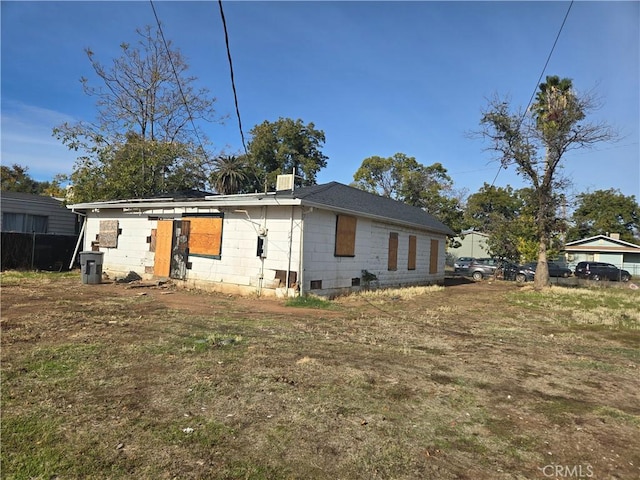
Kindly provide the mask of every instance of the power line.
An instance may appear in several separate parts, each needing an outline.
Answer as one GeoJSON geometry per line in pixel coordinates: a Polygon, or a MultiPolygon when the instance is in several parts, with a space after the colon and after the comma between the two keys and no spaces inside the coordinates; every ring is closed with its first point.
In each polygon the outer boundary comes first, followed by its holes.
{"type": "Polygon", "coordinates": [[[218,0],[219,8],[224,31],[225,39],[228,61],[230,69],[230,74],[232,87],[234,98],[235,106],[238,122],[239,129],[244,150],[245,154],[247,154],[247,150],[244,137],[238,101],[237,94],[234,77],[234,73],[231,53],[230,50],[229,41],[225,17],[222,4],[222,0],[218,0]]]}
{"type": "Polygon", "coordinates": [[[493,170],[493,167],[488,167],[484,168],[481,168],[470,170],[461,171],[447,172],[450,175],[456,175],[460,174],[473,173],[490,170],[493,170]]]}
{"type": "Polygon", "coordinates": [[[178,88],[190,122],[193,128],[194,134],[195,134],[203,154],[207,155],[203,145],[194,122],[191,112],[181,85],[179,77],[171,56],[168,44],[165,38],[158,15],[152,0],[150,2],[158,28],[160,34],[173,72],[175,77],[178,88]]]}
{"type": "MultiPolygon", "coordinates": [[[[518,130],[524,120],[526,113],[529,109],[537,91],[543,76],[549,63],[565,24],[573,4],[575,0],[571,0],[571,1],[565,15],[554,42],[547,58],[543,68],[534,88],[526,108],[523,112],[521,117],[518,123],[518,130]]],[[[493,187],[501,170],[503,166],[501,164],[491,185],[493,187]]]]}

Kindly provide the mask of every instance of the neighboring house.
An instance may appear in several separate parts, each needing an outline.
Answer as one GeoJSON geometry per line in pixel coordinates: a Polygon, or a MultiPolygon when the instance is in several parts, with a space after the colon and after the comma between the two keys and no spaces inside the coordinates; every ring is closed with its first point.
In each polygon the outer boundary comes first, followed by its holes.
{"type": "Polygon", "coordinates": [[[636,280],[640,275],[640,245],[638,245],[621,240],[620,241],[619,234],[614,233],[609,236],[599,235],[567,243],[564,248],[565,256],[568,266],[573,270],[578,262],[583,261],[593,261],[604,262],[612,264],[619,268],[629,271],[636,280]]]}
{"type": "Polygon", "coordinates": [[[448,252],[454,261],[458,258],[464,257],[483,258],[490,257],[490,255],[487,243],[489,235],[487,234],[472,230],[461,231],[460,236],[454,237],[454,240],[460,243],[460,246],[455,248],[449,248],[448,252]]]}
{"type": "Polygon", "coordinates": [[[444,277],[446,235],[454,235],[448,227],[421,209],[335,182],[326,184],[259,194],[213,195],[202,198],[159,198],[76,204],[68,207],[86,215],[86,232],[84,249],[104,251],[102,271],[112,276],[125,276],[132,270],[144,278],[169,277],[187,286],[236,293],[279,294],[312,293],[325,296],[337,295],[365,287],[370,284],[381,287],[443,283],[444,277]]]}
{"type": "Polygon", "coordinates": [[[61,200],[48,196],[16,192],[1,191],[0,196],[0,208],[2,215],[0,226],[0,231],[9,232],[66,235],[77,235],[77,216],[66,208],[61,200]]]}
{"type": "Polygon", "coordinates": [[[78,226],[77,215],[67,209],[61,200],[46,196],[17,192],[1,191],[0,196],[0,230],[2,234],[2,269],[13,268],[63,269],[68,268],[78,237],[78,226]]]}

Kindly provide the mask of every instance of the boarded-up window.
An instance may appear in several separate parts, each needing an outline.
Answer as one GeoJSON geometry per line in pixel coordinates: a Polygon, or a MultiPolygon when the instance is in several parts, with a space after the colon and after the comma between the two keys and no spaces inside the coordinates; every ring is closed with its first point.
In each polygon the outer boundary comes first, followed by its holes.
{"type": "Polygon", "coordinates": [[[408,270],[416,270],[416,257],[417,253],[416,250],[417,242],[417,238],[414,234],[409,236],[408,253],[408,270]]]}
{"type": "MultiPolygon", "coordinates": [[[[279,281],[279,286],[283,286],[288,283],[286,279],[287,277],[287,270],[275,270],[275,279],[279,281]]],[[[293,271],[289,271],[289,279],[288,288],[292,288],[297,281],[297,272],[293,271]]]]}
{"type": "Polygon", "coordinates": [[[221,256],[222,224],[222,217],[185,217],[181,220],[188,220],[190,224],[189,241],[189,253],[194,255],[221,256]]]}
{"type": "Polygon", "coordinates": [[[429,273],[434,274],[438,272],[438,261],[439,253],[438,255],[439,242],[438,240],[432,239],[430,243],[430,258],[429,273]]]}
{"type": "Polygon", "coordinates": [[[113,248],[117,248],[117,243],[119,231],[118,220],[100,220],[99,243],[100,247],[113,248]]]}
{"type": "Polygon", "coordinates": [[[398,243],[398,233],[392,232],[389,234],[388,251],[388,270],[393,271],[397,270],[398,243]]]}
{"type": "Polygon", "coordinates": [[[342,256],[351,257],[355,256],[355,247],[356,227],[357,221],[356,217],[344,215],[338,215],[336,223],[335,256],[342,256]]]}
{"type": "Polygon", "coordinates": [[[151,235],[149,236],[147,240],[149,244],[149,251],[151,252],[155,252],[156,250],[157,229],[151,229],[151,235]]]}

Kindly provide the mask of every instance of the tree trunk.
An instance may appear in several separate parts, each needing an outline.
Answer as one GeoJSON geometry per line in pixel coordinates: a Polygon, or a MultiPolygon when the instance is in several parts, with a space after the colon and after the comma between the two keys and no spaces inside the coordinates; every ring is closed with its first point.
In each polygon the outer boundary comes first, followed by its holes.
{"type": "MultiPolygon", "coordinates": [[[[545,177],[537,192],[538,198],[538,210],[537,215],[539,243],[538,258],[538,262],[534,279],[534,289],[541,290],[550,286],[547,258],[547,247],[549,244],[550,236],[549,219],[552,202],[551,183],[551,175],[548,169],[545,173],[545,177]]],[[[547,170],[549,163],[549,154],[547,151],[547,170]]]]}
{"type": "Polygon", "coordinates": [[[540,238],[538,258],[538,262],[534,279],[534,289],[539,290],[544,289],[550,285],[547,258],[547,239],[545,235],[542,235],[540,238]]]}

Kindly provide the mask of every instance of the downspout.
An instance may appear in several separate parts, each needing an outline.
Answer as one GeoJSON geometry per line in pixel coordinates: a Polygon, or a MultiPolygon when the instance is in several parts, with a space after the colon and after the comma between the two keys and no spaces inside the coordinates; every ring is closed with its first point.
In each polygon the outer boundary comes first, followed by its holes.
{"type": "MultiPolygon", "coordinates": [[[[263,254],[260,257],[261,264],[259,277],[258,282],[258,289],[257,294],[260,298],[264,279],[264,264],[265,258],[263,254]]],[[[267,232],[266,226],[267,212],[268,206],[264,206],[262,209],[262,216],[261,227],[262,232],[267,232]]],[[[260,237],[261,231],[258,231],[258,234],[260,237]]],[[[268,238],[267,241],[268,243],[268,238]]]]}
{"type": "MultiPolygon", "coordinates": [[[[289,295],[290,278],[291,268],[291,260],[292,250],[293,234],[294,212],[294,207],[292,204],[290,223],[289,242],[288,263],[287,267],[286,280],[285,290],[287,298],[289,295]]],[[[294,166],[293,169],[291,192],[293,194],[295,187],[296,170],[294,166]]]]}
{"type": "Polygon", "coordinates": [[[299,264],[298,285],[300,297],[304,295],[304,251],[303,247],[304,239],[304,224],[305,214],[302,207],[301,208],[300,236],[299,241],[299,264]]]}
{"type": "Polygon", "coordinates": [[[294,212],[294,206],[292,206],[291,211],[289,241],[288,263],[287,268],[285,289],[287,298],[289,295],[290,276],[291,268],[291,260],[292,250],[293,234],[294,212]]]}
{"type": "Polygon", "coordinates": [[[74,252],[73,257],[72,255],[69,267],[70,271],[73,267],[73,264],[76,257],[78,253],[80,242],[83,241],[84,232],[86,227],[87,221],[87,216],[75,211],[73,212],[77,214],[84,217],[84,220],[74,252]]]}

